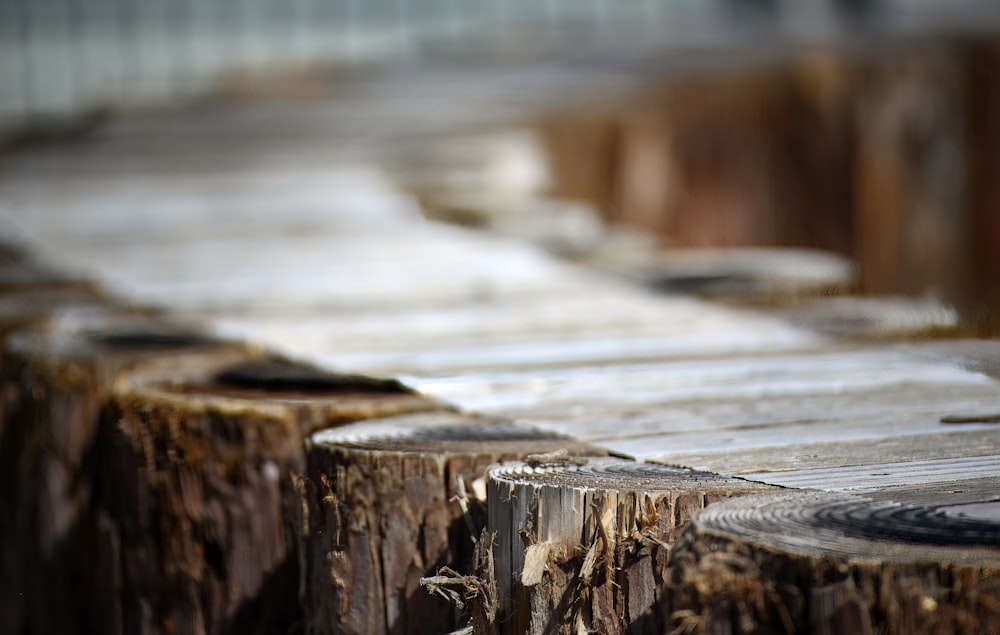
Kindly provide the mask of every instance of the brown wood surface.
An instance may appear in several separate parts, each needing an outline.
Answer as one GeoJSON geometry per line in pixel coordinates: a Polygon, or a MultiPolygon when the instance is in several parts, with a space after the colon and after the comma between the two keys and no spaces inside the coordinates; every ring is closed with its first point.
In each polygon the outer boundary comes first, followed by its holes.
{"type": "Polygon", "coordinates": [[[860,496],[797,492],[764,498],[749,498],[716,505],[697,517],[670,555],[671,574],[665,607],[680,632],[775,633],[982,633],[995,631],[1000,623],[1000,607],[995,600],[1000,580],[995,501],[991,517],[979,517],[967,507],[955,514],[942,507],[873,501],[860,496]]]}
{"type": "MultiPolygon", "coordinates": [[[[216,334],[248,339],[276,352],[233,349],[177,355],[163,333],[109,335],[105,327],[79,329],[69,340],[87,343],[80,356],[53,345],[19,348],[21,328],[63,303],[62,296],[17,303],[4,356],[4,458],[7,519],[45,527],[35,535],[21,527],[6,552],[56,536],[82,514],[87,531],[59,544],[81,546],[83,568],[58,557],[31,570],[24,558],[3,558],[4,583],[33,597],[2,615],[23,631],[73,630],[72,618],[101,632],[216,632],[294,628],[333,632],[402,631],[461,626],[467,619],[426,589],[460,603],[478,629],[628,629],[784,627],[813,619],[846,631],[883,623],[902,632],[930,606],[929,626],[992,626],[992,576],[967,576],[962,533],[925,552],[962,585],[918,596],[894,589],[871,597],[871,585],[918,585],[901,568],[911,537],[889,532],[834,544],[844,552],[776,547],[759,535],[725,538],[776,565],[718,606],[704,575],[740,585],[746,561],[714,561],[697,525],[671,565],[666,550],[691,512],[737,490],[824,488],[823,496],[864,495],[871,504],[975,516],[993,528],[1000,356],[995,341],[934,340],[954,325],[942,304],[893,301],[845,308],[833,298],[757,298],[751,308],[683,295],[685,254],[672,271],[652,270],[666,288],[619,274],[599,257],[567,262],[517,238],[428,223],[412,197],[396,188],[377,159],[392,153],[408,102],[383,103],[388,89],[327,104],[260,104],[119,120],[87,147],[13,157],[0,200],[36,254],[98,282],[129,303],[153,303],[216,334]],[[498,425],[540,431],[511,442],[537,476],[576,466],[572,455],[527,456],[574,445],[615,453],[629,469],[674,474],[709,472],[692,490],[608,484],[595,475],[555,489],[584,497],[626,492],[615,556],[607,560],[592,527],[558,554],[540,531],[592,512],[586,505],[551,514],[527,497],[487,500],[496,534],[479,534],[475,511],[487,462],[504,458],[504,441],[482,433],[498,425]],[[859,596],[841,586],[808,590],[782,563],[824,573],[831,557],[865,582],[859,596]],[[469,443],[414,434],[480,416],[505,421],[472,426],[469,443]],[[396,377],[437,403],[351,373],[396,377]],[[663,526],[636,515],[640,499],[661,510],[663,526]],[[80,458],[87,457],[67,491],[54,486],[80,458]],[[362,422],[414,410],[430,412],[429,418],[362,422]],[[31,506],[40,500],[60,521],[42,522],[31,506]],[[38,456],[56,475],[32,481],[38,456]],[[466,481],[467,519],[452,475],[466,481]],[[806,612],[794,597],[816,598],[806,612]]],[[[798,199],[818,181],[807,179],[780,193],[758,181],[803,152],[802,169],[825,180],[823,156],[843,113],[837,68],[817,63],[831,84],[789,85],[772,76],[749,83],[742,116],[704,138],[690,138],[690,191],[705,193],[706,217],[733,218],[744,204],[756,218],[779,218],[771,203],[798,199]],[[754,146],[780,127],[794,100],[809,98],[821,116],[817,154],[787,130],[763,161],[760,146],[723,154],[726,131],[754,146]],[[754,195],[712,186],[713,166],[754,195]]],[[[886,138],[873,136],[862,149],[908,178],[949,153],[919,134],[916,155],[900,147],[921,117],[887,95],[874,94],[866,123],[906,115],[886,138]]],[[[910,193],[934,222],[952,198],[949,183],[929,182],[910,193]]],[[[956,131],[948,104],[963,105],[944,77],[938,108],[946,142],[956,131]]],[[[704,127],[729,105],[676,105],[704,127]]],[[[13,272],[0,285],[20,292],[54,278],[13,272]]],[[[420,124],[423,131],[448,129],[454,105],[420,124]]],[[[808,523],[800,527],[802,545],[827,534],[808,523]]],[[[843,220],[833,200],[813,221],[843,220]]],[[[919,63],[895,80],[922,85],[919,63]]],[[[972,544],[968,553],[990,560],[992,547],[972,544]]],[[[809,118],[788,123],[793,131],[811,127],[809,118]]]]}
{"type": "Polygon", "coordinates": [[[95,474],[99,424],[114,378],[147,360],[199,354],[236,346],[205,337],[149,313],[131,312],[121,307],[82,307],[73,299],[74,311],[40,320],[6,335],[2,359],[4,394],[3,426],[0,441],[0,485],[3,495],[0,549],[3,553],[3,586],[20,591],[2,595],[4,627],[14,632],[75,632],[86,630],[84,589],[92,574],[82,560],[91,545],[86,523],[95,495],[95,474]],[[62,598],[62,611],[52,611],[51,597],[62,598]]]}
{"type": "Polygon", "coordinates": [[[693,515],[710,504],[734,496],[765,492],[771,488],[745,481],[652,464],[639,464],[619,459],[576,460],[567,456],[534,455],[525,463],[515,463],[491,469],[487,486],[490,511],[488,530],[494,535],[494,567],[498,606],[498,625],[500,633],[571,633],[594,631],[605,633],[661,632],[667,626],[659,607],[667,575],[667,556],[674,541],[693,515]]]}
{"type": "Polygon", "coordinates": [[[484,477],[488,466],[538,452],[561,451],[568,455],[603,454],[603,450],[565,438],[500,421],[439,412],[371,421],[318,433],[311,438],[306,477],[298,483],[303,494],[301,522],[305,589],[304,606],[306,631],[320,633],[404,633],[449,632],[464,622],[449,603],[429,596],[420,579],[445,571],[472,572],[474,547],[486,522],[484,477]]]}
{"type": "Polygon", "coordinates": [[[207,357],[160,361],[119,379],[103,419],[98,453],[100,494],[94,520],[94,570],[105,572],[99,579],[106,585],[95,589],[92,616],[101,632],[281,632],[298,622],[297,573],[299,564],[290,513],[298,503],[293,478],[304,471],[304,439],[311,431],[367,418],[435,408],[434,404],[411,394],[396,383],[357,376],[336,375],[276,357],[239,351],[207,357]]]}

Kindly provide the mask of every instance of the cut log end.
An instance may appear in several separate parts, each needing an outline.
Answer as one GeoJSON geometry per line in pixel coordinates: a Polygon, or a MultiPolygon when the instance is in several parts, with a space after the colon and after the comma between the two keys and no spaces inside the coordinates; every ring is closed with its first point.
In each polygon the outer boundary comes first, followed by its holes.
{"type": "Polygon", "coordinates": [[[735,496],[772,491],[766,486],[673,467],[608,458],[594,458],[583,464],[558,457],[537,457],[534,461],[497,467],[488,474],[489,530],[496,535],[494,554],[500,623],[502,633],[574,633],[582,630],[616,634],[639,629],[653,633],[666,622],[658,605],[667,572],[666,561],[670,546],[695,512],[715,501],[735,496]]]}
{"type": "Polygon", "coordinates": [[[922,632],[926,633],[995,632],[1000,628],[1000,606],[994,600],[1000,590],[1000,525],[993,518],[972,516],[945,508],[876,501],[857,496],[817,492],[794,492],[777,496],[743,498],[712,507],[699,515],[671,554],[671,591],[666,603],[676,628],[689,624],[691,632],[778,633],[808,632],[825,633],[922,632]]]}

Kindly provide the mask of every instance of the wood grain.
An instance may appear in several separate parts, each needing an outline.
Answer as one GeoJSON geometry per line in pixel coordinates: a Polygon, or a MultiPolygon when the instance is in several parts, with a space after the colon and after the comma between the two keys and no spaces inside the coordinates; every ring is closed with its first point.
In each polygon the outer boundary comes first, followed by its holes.
{"type": "Polygon", "coordinates": [[[665,567],[669,548],[693,515],[711,503],[731,497],[768,491],[768,487],[706,473],[608,458],[575,463],[563,457],[538,457],[526,463],[516,463],[491,469],[488,481],[489,531],[495,535],[494,554],[500,633],[572,633],[591,630],[607,633],[657,632],[666,625],[658,606],[668,571],[665,567]]]}
{"type": "Polygon", "coordinates": [[[407,633],[446,632],[458,627],[453,606],[429,595],[421,586],[421,579],[445,571],[472,571],[474,546],[486,522],[484,474],[490,465],[523,457],[531,453],[561,450],[573,455],[603,453],[600,449],[558,436],[496,420],[470,417],[447,411],[368,421],[341,428],[322,431],[311,437],[306,478],[299,480],[302,512],[298,522],[302,542],[305,625],[310,633],[407,633]]]}
{"type": "Polygon", "coordinates": [[[304,440],[312,431],[368,418],[437,408],[394,382],[355,376],[340,376],[259,352],[236,351],[201,358],[161,359],[118,379],[102,421],[98,454],[100,496],[94,514],[94,569],[109,572],[93,596],[96,630],[134,632],[272,632],[289,629],[298,619],[296,584],[299,561],[289,512],[297,506],[293,477],[305,471],[304,440]]]}
{"type": "MultiPolygon", "coordinates": [[[[90,579],[93,573],[85,561],[92,541],[87,524],[98,487],[95,482],[101,417],[110,397],[111,385],[120,375],[144,362],[238,350],[241,346],[205,337],[155,314],[112,306],[81,308],[75,298],[70,301],[80,310],[51,313],[46,319],[7,334],[2,357],[4,422],[0,439],[0,486],[2,493],[0,532],[4,587],[21,589],[19,593],[2,595],[3,628],[72,633],[87,629],[86,593],[79,592],[79,579],[90,579]],[[51,611],[51,597],[63,598],[61,611],[51,611]]],[[[49,295],[41,305],[62,302],[49,295]]]]}
{"type": "Polygon", "coordinates": [[[877,502],[854,495],[795,492],[767,498],[749,497],[711,507],[697,517],[671,554],[672,578],[667,603],[676,626],[709,633],[723,628],[732,633],[769,632],[875,633],[880,632],[991,632],[1000,624],[1000,608],[994,600],[1000,578],[997,524],[992,520],[925,506],[887,501],[877,502]]]}

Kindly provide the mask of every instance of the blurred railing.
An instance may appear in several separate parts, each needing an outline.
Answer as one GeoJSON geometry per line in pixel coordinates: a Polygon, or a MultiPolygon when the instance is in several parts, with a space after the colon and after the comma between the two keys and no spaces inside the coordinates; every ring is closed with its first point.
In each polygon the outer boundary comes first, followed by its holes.
{"type": "Polygon", "coordinates": [[[71,114],[103,106],[161,102],[200,94],[227,78],[327,65],[413,62],[454,46],[473,51],[485,34],[499,40],[517,30],[529,30],[536,41],[575,30],[583,40],[599,37],[608,23],[645,24],[649,35],[661,21],[664,6],[680,20],[690,21],[699,12],[694,3],[681,0],[586,0],[291,0],[282,3],[257,0],[0,0],[0,122],[9,126],[32,118],[71,114]]]}
{"type": "Polygon", "coordinates": [[[808,0],[797,2],[773,0],[363,0],[87,0],[0,0],[0,130],[35,120],[77,114],[103,107],[161,103],[201,95],[225,81],[287,71],[364,63],[417,64],[434,57],[460,57],[599,49],[612,54],[659,46],[716,45],[746,47],[746,40],[737,37],[749,30],[763,34],[762,40],[836,38],[855,30],[857,16],[867,16],[898,29],[976,28],[997,21],[992,2],[966,0],[944,3],[927,0],[808,0]]]}

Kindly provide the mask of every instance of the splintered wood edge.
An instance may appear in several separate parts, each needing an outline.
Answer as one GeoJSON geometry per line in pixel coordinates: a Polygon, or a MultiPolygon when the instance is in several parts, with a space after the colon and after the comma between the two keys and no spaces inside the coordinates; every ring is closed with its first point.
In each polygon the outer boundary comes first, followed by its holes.
{"type": "Polygon", "coordinates": [[[825,556],[860,561],[893,562],[933,562],[981,565],[1000,570],[1000,521],[952,512],[944,508],[874,500],[858,495],[808,491],[800,491],[775,495],[738,498],[710,507],[696,517],[690,531],[700,535],[713,536],[771,549],[816,558],[825,556]]]}
{"type": "MultiPolygon", "coordinates": [[[[442,575],[473,565],[458,558],[464,543],[473,544],[479,539],[486,497],[485,474],[489,465],[524,457],[536,451],[571,457],[583,454],[604,454],[603,450],[553,433],[528,427],[504,419],[474,416],[445,410],[362,421],[317,432],[307,440],[308,478],[298,481],[307,500],[315,501],[314,490],[321,493],[322,504],[304,503],[301,527],[310,527],[310,515],[318,512],[321,519],[332,513],[343,514],[346,507],[352,515],[368,517],[368,530],[361,543],[349,531],[344,556],[358,557],[358,549],[376,556],[389,587],[397,585],[399,570],[411,556],[396,552],[397,561],[390,563],[381,554],[399,541],[399,536],[384,535],[378,528],[400,522],[401,510],[393,492],[385,496],[385,502],[374,501],[363,491],[369,482],[383,488],[388,480],[396,488],[410,489],[400,483],[416,481],[445,495],[435,500],[414,500],[403,507],[423,518],[420,532],[428,538],[440,533],[442,521],[449,525],[464,517],[468,535],[448,529],[448,548],[436,556],[449,556],[436,571],[442,575]]],[[[350,592],[368,597],[380,596],[386,607],[397,605],[391,590],[378,591],[379,586],[356,581],[350,592]]],[[[325,555],[337,540],[328,524],[321,530],[303,534],[307,544],[321,545],[325,555]]],[[[313,613],[314,602],[329,602],[328,597],[316,598],[311,590],[306,613],[313,613]]],[[[344,559],[334,562],[334,579],[345,569],[344,559]]],[[[325,571],[331,566],[322,560],[312,563],[325,571]]],[[[483,593],[493,582],[475,583],[483,593]]],[[[438,608],[426,607],[430,615],[443,615],[438,608]]],[[[431,586],[444,577],[425,578],[431,586]]],[[[404,628],[414,629],[422,625],[409,623],[404,628]]],[[[469,605],[477,606],[482,596],[469,605]]]]}
{"type": "MultiPolygon", "coordinates": [[[[507,464],[493,468],[488,472],[487,495],[489,510],[489,530],[497,535],[494,549],[499,606],[502,616],[511,610],[512,585],[516,577],[524,587],[540,576],[538,563],[554,555],[563,555],[584,550],[601,540],[609,552],[615,543],[651,533],[658,534],[685,525],[690,515],[716,501],[731,497],[779,490],[770,486],[688,469],[608,457],[590,459],[582,463],[569,457],[540,457],[533,461],[507,464]],[[669,500],[670,518],[659,518],[659,502],[669,500]]],[[[658,543],[667,544],[675,535],[652,535],[658,543]]]]}
{"type": "Polygon", "coordinates": [[[672,491],[686,484],[708,487],[762,489],[761,485],[735,478],[724,477],[714,473],[656,463],[640,462],[612,457],[591,460],[584,463],[564,460],[560,457],[539,455],[536,459],[500,466],[491,471],[490,478],[516,483],[578,488],[592,490],[665,492],[672,491]]]}

